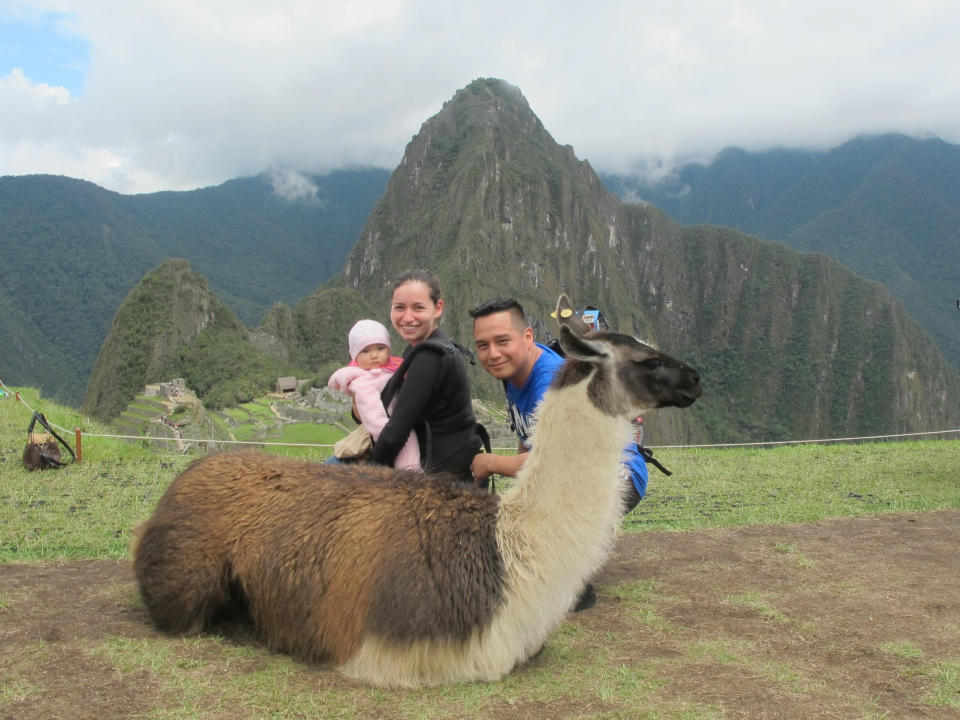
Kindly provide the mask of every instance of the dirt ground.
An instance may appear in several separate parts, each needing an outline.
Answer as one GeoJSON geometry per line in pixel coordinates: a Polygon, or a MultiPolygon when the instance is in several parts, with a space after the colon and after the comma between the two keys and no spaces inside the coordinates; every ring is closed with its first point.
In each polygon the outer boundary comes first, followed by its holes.
{"type": "MultiPolygon", "coordinates": [[[[567,619],[598,638],[612,638],[620,661],[628,665],[663,658],[656,696],[675,709],[685,704],[710,709],[718,718],[888,718],[960,718],[960,511],[944,511],[837,519],[802,525],[772,525],[678,533],[656,532],[622,535],[613,555],[597,579],[600,599],[594,608],[567,619]],[[618,589],[640,580],[654,590],[650,606],[659,622],[640,622],[618,589]],[[723,648],[689,659],[690,646],[723,648]],[[739,652],[749,659],[722,657],[739,652]]],[[[112,639],[158,639],[137,597],[128,561],[85,561],[69,564],[0,565],[0,718],[127,718],[141,716],[163,707],[170,694],[144,667],[122,670],[88,649],[112,639]]],[[[568,702],[500,703],[487,706],[490,718],[631,717],[613,698],[607,705],[596,696],[568,702]]],[[[294,665],[294,683],[319,691],[352,692],[358,686],[329,670],[294,665]]],[[[229,641],[254,646],[262,658],[267,652],[247,630],[236,629],[229,641]]],[[[563,660],[547,653],[531,662],[537,667],[563,660]]],[[[211,642],[203,651],[214,657],[222,647],[211,642]]]]}

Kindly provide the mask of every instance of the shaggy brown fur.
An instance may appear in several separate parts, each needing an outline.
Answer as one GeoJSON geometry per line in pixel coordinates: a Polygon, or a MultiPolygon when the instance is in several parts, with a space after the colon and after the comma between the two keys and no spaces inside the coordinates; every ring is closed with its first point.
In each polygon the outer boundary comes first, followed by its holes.
{"type": "Polygon", "coordinates": [[[180,633],[201,630],[237,589],[242,593],[256,627],[271,648],[314,661],[345,662],[368,632],[399,644],[425,638],[464,640],[474,631],[486,626],[503,596],[503,568],[495,533],[499,497],[455,486],[448,477],[396,472],[388,468],[325,465],[253,453],[225,453],[196,461],[170,485],[150,519],[138,530],[134,567],[145,605],[161,630],[180,633]]]}

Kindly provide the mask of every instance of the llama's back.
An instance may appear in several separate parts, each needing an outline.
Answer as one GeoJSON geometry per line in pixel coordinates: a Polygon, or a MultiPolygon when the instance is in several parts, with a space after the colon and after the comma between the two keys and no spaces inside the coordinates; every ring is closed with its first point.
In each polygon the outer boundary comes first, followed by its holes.
{"type": "Polygon", "coordinates": [[[195,632],[203,628],[216,610],[227,602],[237,543],[251,528],[269,521],[271,498],[283,499],[282,487],[308,475],[312,469],[309,463],[291,461],[281,473],[259,453],[240,452],[215,455],[195,461],[170,484],[148,520],[135,531],[134,568],[144,603],[160,629],[171,632],[195,632]]]}
{"type": "Polygon", "coordinates": [[[395,645],[427,637],[460,640],[488,622],[502,595],[503,572],[495,535],[497,497],[454,487],[447,478],[431,478],[415,473],[395,473],[387,468],[321,465],[251,453],[230,453],[198,461],[174,481],[143,528],[134,562],[144,601],[160,628],[176,633],[202,629],[216,609],[228,601],[232,589],[242,591],[255,624],[271,647],[313,660],[341,662],[351,655],[364,636],[375,636],[395,645]]]}

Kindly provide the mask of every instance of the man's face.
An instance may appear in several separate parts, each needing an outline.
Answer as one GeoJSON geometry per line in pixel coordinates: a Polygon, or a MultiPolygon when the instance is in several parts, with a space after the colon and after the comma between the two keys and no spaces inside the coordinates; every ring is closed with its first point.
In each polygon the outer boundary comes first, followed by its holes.
{"type": "Polygon", "coordinates": [[[518,328],[519,323],[509,311],[502,311],[474,319],[474,337],[478,359],[487,372],[497,379],[506,380],[520,387],[525,383],[536,360],[535,347],[532,330],[528,327],[522,330],[518,328]]]}

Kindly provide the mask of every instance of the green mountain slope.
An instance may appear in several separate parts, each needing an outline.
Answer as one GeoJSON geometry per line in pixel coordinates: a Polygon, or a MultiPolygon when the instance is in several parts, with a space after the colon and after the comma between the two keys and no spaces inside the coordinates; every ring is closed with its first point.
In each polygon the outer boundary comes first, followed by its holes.
{"type": "Polygon", "coordinates": [[[147,384],[182,377],[210,409],[246,401],[267,389],[289,368],[251,342],[248,332],[228,307],[209,291],[205,278],[193,272],[185,260],[171,259],[147,274],[130,292],[118,309],[94,367],[81,408],[82,412],[106,422],[112,421],[147,384]]]}
{"type": "MultiPolygon", "coordinates": [[[[257,332],[261,337],[270,337],[270,347],[282,347],[281,356],[287,359],[290,364],[303,369],[302,374],[325,381],[335,369],[348,363],[350,359],[347,344],[348,331],[359,318],[381,318],[387,324],[382,307],[374,307],[362,294],[351,288],[334,285],[319,288],[291,308],[280,303],[270,311],[257,332]]],[[[398,355],[403,346],[393,333],[393,349],[398,355]]]]}
{"type": "MultiPolygon", "coordinates": [[[[0,335],[3,339],[4,351],[0,378],[4,383],[15,382],[8,378],[19,378],[38,387],[42,381],[56,379],[61,384],[52,389],[49,395],[66,394],[70,391],[82,392],[86,382],[66,360],[62,352],[45,337],[45,332],[28,316],[8,298],[5,292],[0,287],[0,335]]],[[[68,318],[65,311],[63,315],[54,315],[48,319],[47,324],[68,324],[68,318]]]]}
{"type": "MultiPolygon", "coordinates": [[[[18,314],[28,324],[0,337],[0,354],[5,364],[16,355],[13,339],[29,335],[38,347],[42,347],[44,365],[29,379],[52,398],[76,404],[82,395],[90,369],[117,306],[146,269],[160,263],[164,256],[134,219],[122,207],[121,196],[87,182],[49,176],[30,176],[22,178],[0,178],[0,285],[18,314]]],[[[24,382],[28,377],[4,368],[12,376],[4,382],[24,382]]]]}
{"type": "Polygon", "coordinates": [[[98,353],[107,335],[113,315],[131,288],[151,269],[170,257],[185,257],[244,323],[255,325],[275,302],[296,302],[339,271],[374,202],[382,193],[389,173],[378,169],[339,171],[326,176],[295,176],[296,184],[275,174],[230,181],[220,186],[193,191],[124,196],[83,181],[54,176],[0,177],[0,288],[11,308],[4,321],[7,331],[0,335],[1,372],[5,382],[35,384],[52,398],[78,404],[98,353]],[[42,360],[31,364],[11,362],[25,344],[37,347],[42,360]]]}
{"type": "Polygon", "coordinates": [[[824,252],[863,276],[883,283],[932,336],[955,367],[960,369],[960,324],[955,305],[960,289],[960,147],[935,139],[920,140],[898,135],[857,138],[827,153],[781,151],[750,153],[737,149],[724,150],[710,165],[688,165],[666,180],[649,185],[636,178],[608,176],[603,180],[624,198],[650,201],[684,224],[712,223],[731,226],[766,238],[777,239],[800,251],[824,252]]]}

